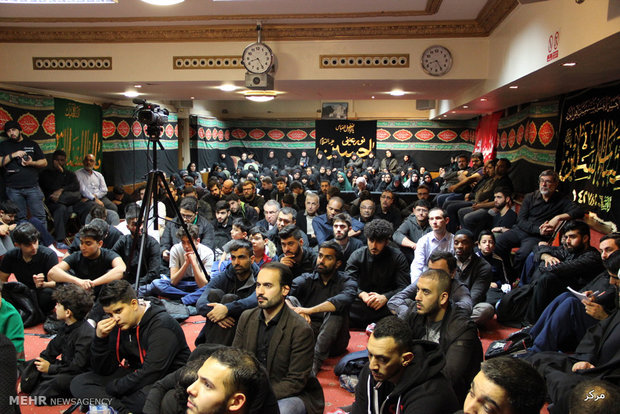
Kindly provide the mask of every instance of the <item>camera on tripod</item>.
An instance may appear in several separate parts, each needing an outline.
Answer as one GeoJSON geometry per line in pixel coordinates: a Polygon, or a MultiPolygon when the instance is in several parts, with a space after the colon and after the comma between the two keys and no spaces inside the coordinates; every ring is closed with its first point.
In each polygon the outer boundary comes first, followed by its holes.
{"type": "Polygon", "coordinates": [[[134,99],[133,102],[139,106],[136,109],[136,116],[139,122],[144,124],[148,126],[164,126],[168,121],[168,117],[169,113],[168,109],[163,108],[159,105],[153,103],[149,103],[145,100],[141,99],[134,99]]]}

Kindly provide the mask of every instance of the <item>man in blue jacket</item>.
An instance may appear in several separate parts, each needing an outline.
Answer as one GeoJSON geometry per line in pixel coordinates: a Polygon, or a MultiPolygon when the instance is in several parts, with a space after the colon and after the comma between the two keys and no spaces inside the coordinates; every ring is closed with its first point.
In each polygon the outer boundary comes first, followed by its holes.
{"type": "Polygon", "coordinates": [[[213,277],[205,287],[196,304],[196,309],[199,314],[206,316],[206,323],[196,339],[196,345],[207,342],[227,345],[231,344],[235,334],[236,321],[244,310],[256,307],[258,303],[255,292],[256,276],[259,271],[259,267],[253,263],[254,257],[251,243],[246,240],[233,240],[229,247],[231,262],[221,273],[213,277]]]}

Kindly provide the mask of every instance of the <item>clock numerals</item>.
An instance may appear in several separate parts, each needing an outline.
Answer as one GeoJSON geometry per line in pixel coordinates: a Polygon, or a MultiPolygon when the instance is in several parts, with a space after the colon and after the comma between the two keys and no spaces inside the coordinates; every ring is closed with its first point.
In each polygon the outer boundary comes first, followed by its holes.
{"type": "Polygon", "coordinates": [[[248,71],[254,73],[263,73],[269,70],[273,62],[273,55],[268,46],[260,43],[248,46],[244,51],[243,56],[243,64],[248,71]]]}

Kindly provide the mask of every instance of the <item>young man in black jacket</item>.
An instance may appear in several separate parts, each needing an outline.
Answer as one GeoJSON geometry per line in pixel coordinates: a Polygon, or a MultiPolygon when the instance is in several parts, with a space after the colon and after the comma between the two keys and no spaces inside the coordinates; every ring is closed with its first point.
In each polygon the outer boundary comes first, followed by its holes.
{"type": "Polygon", "coordinates": [[[409,314],[407,321],[413,332],[413,338],[427,340],[439,344],[446,360],[446,364],[442,371],[451,383],[454,391],[461,404],[464,400],[470,383],[478,371],[482,358],[482,347],[475,324],[471,321],[467,312],[452,306],[450,296],[452,280],[449,274],[442,270],[435,270],[429,269],[420,276],[416,298],[416,311],[409,314]]]}
{"type": "Polygon", "coordinates": [[[390,413],[411,414],[417,413],[434,414],[452,413],[457,410],[458,403],[449,382],[442,373],[444,358],[438,345],[427,341],[414,340],[411,331],[405,322],[395,316],[388,316],[378,322],[368,341],[368,352],[369,362],[362,370],[356,390],[352,410],[352,414],[386,414],[390,413]]]}
{"type": "Polygon", "coordinates": [[[133,289],[126,280],[118,280],[105,285],[100,292],[99,299],[104,311],[111,317],[99,321],[96,327],[96,334],[91,347],[91,371],[77,376],[71,383],[71,392],[78,399],[95,398],[108,401],[110,406],[120,413],[140,413],[151,386],[157,381],[185,364],[190,354],[183,331],[178,323],[166,312],[165,308],[150,302],[139,301],[133,289]]]}

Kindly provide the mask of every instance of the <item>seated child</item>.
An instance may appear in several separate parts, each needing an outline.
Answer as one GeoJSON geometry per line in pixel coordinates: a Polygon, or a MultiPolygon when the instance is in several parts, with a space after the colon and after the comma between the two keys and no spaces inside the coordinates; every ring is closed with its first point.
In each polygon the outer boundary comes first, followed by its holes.
{"type": "Polygon", "coordinates": [[[65,322],[63,326],[55,337],[34,361],[36,368],[41,374],[37,382],[30,385],[34,389],[29,393],[33,396],[44,396],[46,399],[36,400],[50,402],[49,398],[62,397],[71,397],[70,384],[75,375],[87,371],[90,360],[90,349],[96,329],[84,319],[93,306],[93,299],[91,294],[77,285],[65,284],[55,289],[54,298],[57,302],[55,310],[57,319],[65,322]]]}

